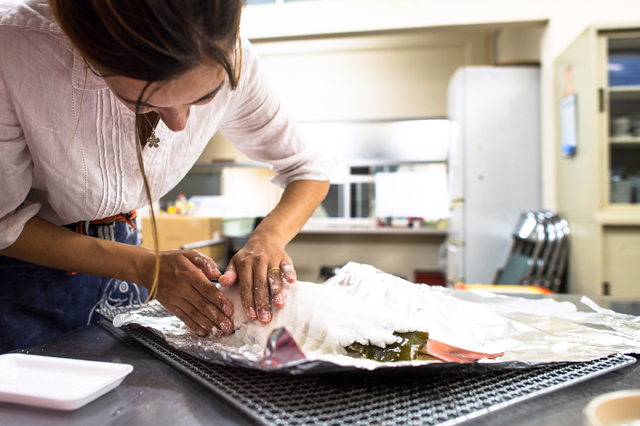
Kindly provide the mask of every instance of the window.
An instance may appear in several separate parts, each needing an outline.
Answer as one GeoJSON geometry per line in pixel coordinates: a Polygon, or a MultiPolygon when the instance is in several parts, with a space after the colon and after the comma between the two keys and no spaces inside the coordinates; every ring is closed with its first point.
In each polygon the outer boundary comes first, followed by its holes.
{"type": "Polygon", "coordinates": [[[421,217],[428,221],[436,221],[447,217],[449,208],[446,161],[448,152],[449,120],[432,120],[418,120],[326,123],[303,123],[301,127],[306,136],[337,156],[340,161],[332,173],[329,193],[316,213],[315,217],[349,218],[404,217],[421,217]]]}

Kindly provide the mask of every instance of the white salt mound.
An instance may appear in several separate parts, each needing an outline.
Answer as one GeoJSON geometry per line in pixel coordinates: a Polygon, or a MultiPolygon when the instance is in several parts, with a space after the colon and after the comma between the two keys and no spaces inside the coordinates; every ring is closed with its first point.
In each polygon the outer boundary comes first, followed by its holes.
{"type": "Polygon", "coordinates": [[[220,343],[237,347],[254,352],[262,352],[272,331],[281,327],[285,327],[308,358],[330,354],[346,354],[345,347],[355,342],[383,347],[399,340],[394,332],[426,331],[423,323],[389,310],[378,304],[356,298],[339,287],[329,286],[300,281],[291,285],[287,285],[286,306],[280,309],[274,308],[271,322],[267,324],[248,320],[242,307],[239,286],[221,289],[234,306],[234,314],[232,318],[236,329],[234,334],[218,339],[220,343]]]}

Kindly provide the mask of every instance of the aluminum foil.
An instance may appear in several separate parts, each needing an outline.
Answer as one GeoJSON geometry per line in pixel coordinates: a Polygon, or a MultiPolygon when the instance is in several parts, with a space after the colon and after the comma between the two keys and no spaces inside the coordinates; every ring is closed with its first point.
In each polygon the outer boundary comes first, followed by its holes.
{"type": "MultiPolygon", "coordinates": [[[[530,367],[555,362],[575,362],[588,361],[618,353],[640,353],[640,317],[623,314],[602,308],[586,297],[580,301],[595,312],[580,312],[573,303],[542,299],[534,300],[479,291],[456,290],[411,283],[370,266],[351,262],[323,285],[341,286],[343,290],[357,297],[427,322],[430,338],[469,350],[488,353],[505,352],[504,356],[494,360],[482,360],[472,368],[477,370],[530,367]]],[[[222,344],[213,337],[200,337],[188,329],[184,323],[163,309],[156,300],[141,309],[115,316],[113,322],[116,327],[139,325],[147,328],[167,341],[172,347],[213,363],[294,374],[311,374],[358,369],[370,370],[409,367],[434,368],[441,372],[445,364],[438,361],[421,361],[381,363],[347,355],[331,354],[307,358],[285,328],[273,331],[261,352],[222,344]]]]}

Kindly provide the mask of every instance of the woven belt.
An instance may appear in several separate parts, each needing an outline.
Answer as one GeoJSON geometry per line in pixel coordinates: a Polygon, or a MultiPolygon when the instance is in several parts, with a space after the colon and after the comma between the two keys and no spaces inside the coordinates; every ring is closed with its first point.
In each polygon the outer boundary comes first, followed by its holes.
{"type": "Polygon", "coordinates": [[[101,219],[90,221],[82,221],[77,223],[75,231],[80,234],[89,235],[89,226],[95,226],[97,237],[106,240],[114,241],[115,237],[114,226],[116,222],[128,222],[135,230],[136,226],[133,221],[137,216],[136,210],[132,210],[132,211],[101,219]]]}

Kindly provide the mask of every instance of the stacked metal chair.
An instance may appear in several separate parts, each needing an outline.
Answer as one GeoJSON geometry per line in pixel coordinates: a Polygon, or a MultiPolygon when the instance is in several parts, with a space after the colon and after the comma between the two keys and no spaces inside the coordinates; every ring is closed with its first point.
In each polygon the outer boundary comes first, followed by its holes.
{"type": "Polygon", "coordinates": [[[501,284],[539,285],[557,292],[562,291],[568,256],[570,231],[567,221],[562,218],[554,211],[541,211],[537,212],[523,212],[513,234],[513,241],[506,264],[496,275],[495,284],[501,284]]]}

